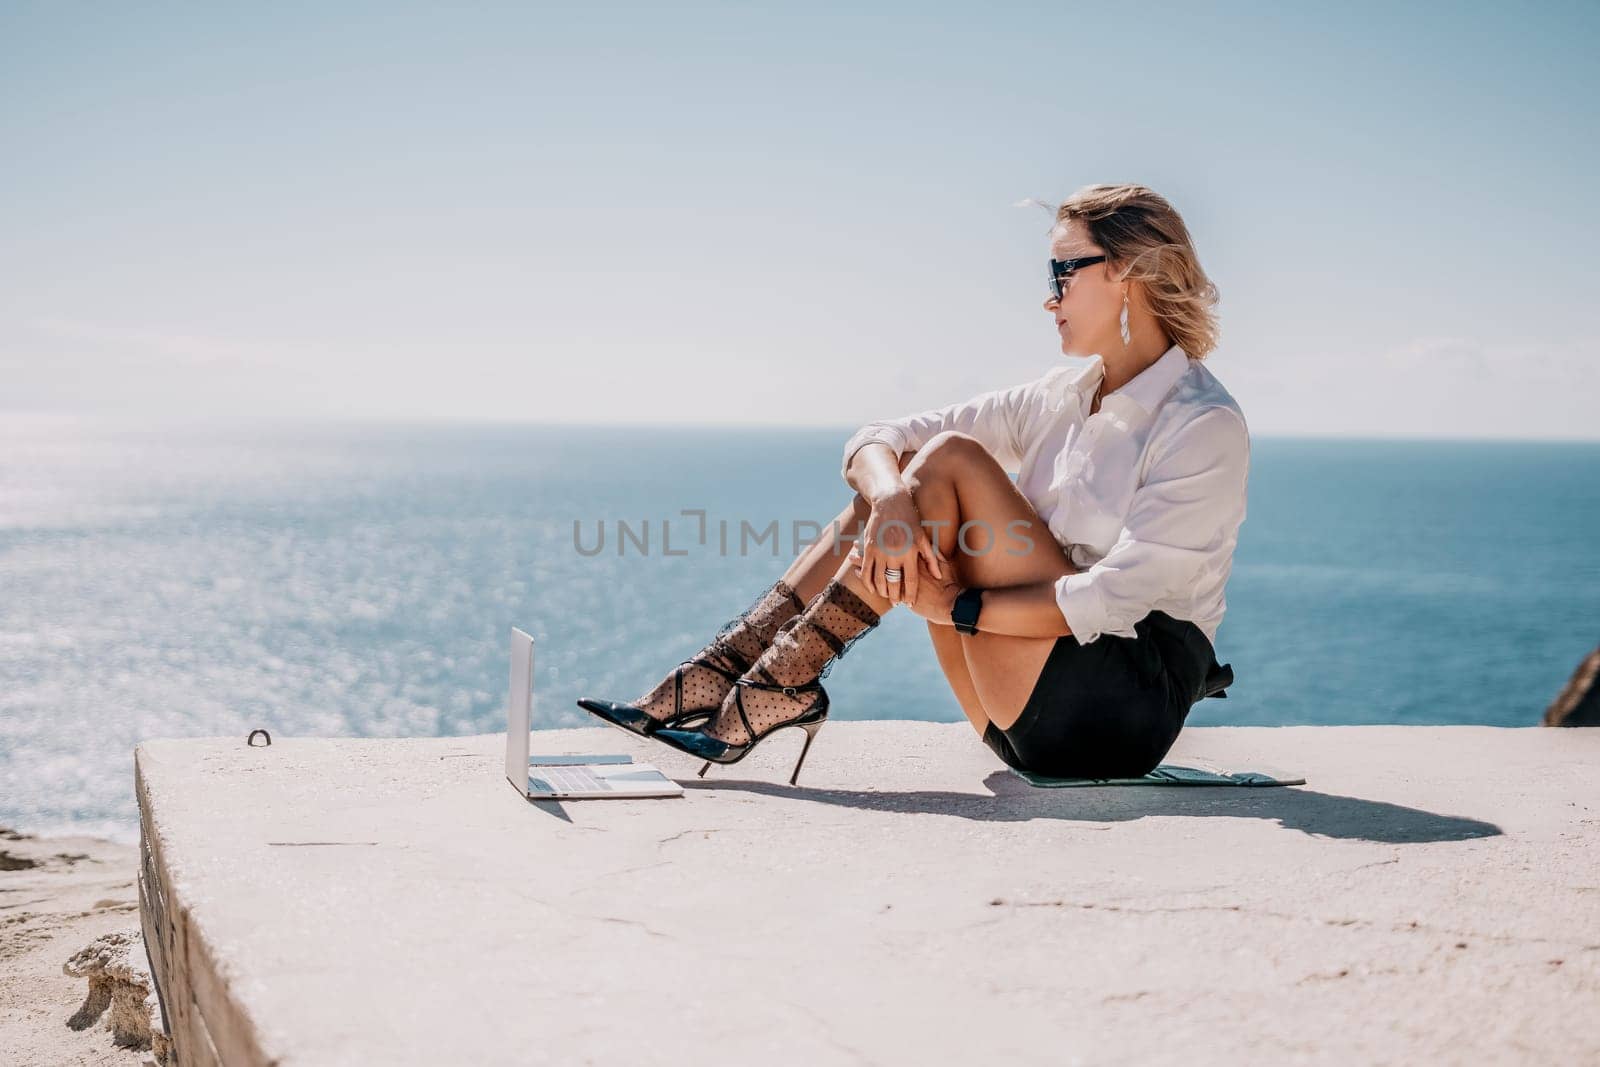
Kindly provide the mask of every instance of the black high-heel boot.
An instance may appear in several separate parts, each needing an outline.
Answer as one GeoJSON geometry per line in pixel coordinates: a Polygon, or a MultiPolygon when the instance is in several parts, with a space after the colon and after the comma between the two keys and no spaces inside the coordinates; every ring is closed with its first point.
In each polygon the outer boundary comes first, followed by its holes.
{"type": "Polygon", "coordinates": [[[660,728],[691,728],[706,723],[717,713],[728,692],[767,647],[780,626],[799,617],[805,606],[793,589],[780,579],[767,589],[751,607],[723,625],[711,642],[700,652],[675,667],[670,679],[672,686],[672,711],[662,719],[651,715],[639,705],[650,701],[650,694],[635,704],[586,697],[576,700],[579,706],[604,721],[636,735],[649,736],[660,728]],[[698,667],[721,676],[722,682],[699,681],[686,695],[684,673],[698,667]]]}
{"type": "Polygon", "coordinates": [[[715,719],[696,730],[658,729],[650,737],[708,762],[700,771],[702,778],[711,763],[731,764],[740,761],[762,741],[784,727],[797,726],[806,732],[806,741],[789,782],[794,783],[817,730],[827,718],[829,699],[820,681],[854,643],[877,626],[881,616],[837,579],[830,582],[802,615],[786,623],[749,671],[737,680],[715,719]]]}

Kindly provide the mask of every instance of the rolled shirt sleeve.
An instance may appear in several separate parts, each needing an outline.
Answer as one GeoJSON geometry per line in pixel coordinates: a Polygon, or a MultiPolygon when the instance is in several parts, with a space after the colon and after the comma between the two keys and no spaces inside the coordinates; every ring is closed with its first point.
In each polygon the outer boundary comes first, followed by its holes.
{"type": "Polygon", "coordinates": [[[846,478],[851,460],[856,452],[867,443],[879,442],[888,445],[898,457],[922,448],[939,432],[954,431],[968,434],[984,445],[1008,471],[1015,471],[1021,463],[1015,420],[1032,382],[1008,388],[985,392],[965,401],[897,418],[873,421],[861,427],[845,443],[840,477],[846,478]]]}
{"type": "Polygon", "coordinates": [[[1219,593],[1228,573],[1238,530],[1244,518],[1249,456],[1249,436],[1243,420],[1232,408],[1206,408],[1179,428],[1150,467],[1145,481],[1135,492],[1116,545],[1089,569],[1062,577],[1054,584],[1057,603],[1071,631],[1082,645],[1104,634],[1136,638],[1134,624],[1159,605],[1219,593]]]}

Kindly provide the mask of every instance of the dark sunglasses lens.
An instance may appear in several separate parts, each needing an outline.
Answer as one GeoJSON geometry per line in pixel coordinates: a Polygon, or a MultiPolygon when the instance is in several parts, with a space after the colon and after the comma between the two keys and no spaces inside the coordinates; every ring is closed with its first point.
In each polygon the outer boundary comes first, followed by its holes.
{"type": "Polygon", "coordinates": [[[1078,270],[1093,263],[1105,262],[1105,256],[1097,256],[1084,259],[1062,261],[1050,260],[1051,293],[1058,302],[1062,299],[1064,290],[1078,270]]]}

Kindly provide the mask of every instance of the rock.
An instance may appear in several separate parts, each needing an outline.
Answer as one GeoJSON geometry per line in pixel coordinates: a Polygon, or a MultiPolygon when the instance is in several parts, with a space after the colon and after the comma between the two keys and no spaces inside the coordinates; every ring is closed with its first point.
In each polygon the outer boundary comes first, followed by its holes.
{"type": "Polygon", "coordinates": [[[110,1010],[107,1025],[117,1046],[152,1051],[156,1064],[166,1064],[170,1059],[167,1037],[153,1021],[159,1010],[140,932],[133,930],[104,935],[73,955],[63,968],[66,975],[88,979],[89,989],[85,1001],[66,1024],[74,1030],[83,1030],[93,1025],[110,1010]]]}
{"type": "Polygon", "coordinates": [[[1546,710],[1543,720],[1544,726],[1600,726],[1600,673],[1600,647],[1582,661],[1565,687],[1546,710]]]}

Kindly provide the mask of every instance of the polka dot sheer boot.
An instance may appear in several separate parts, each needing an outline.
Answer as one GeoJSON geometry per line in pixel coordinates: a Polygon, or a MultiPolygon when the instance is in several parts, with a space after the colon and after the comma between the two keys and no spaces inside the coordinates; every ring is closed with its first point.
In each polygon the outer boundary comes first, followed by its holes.
{"type": "Polygon", "coordinates": [[[724,625],[705,647],[673,669],[670,674],[639,699],[625,703],[589,698],[578,699],[579,706],[609,723],[645,736],[664,726],[693,727],[714,716],[735,682],[766,649],[783,623],[798,617],[805,606],[793,589],[780,579],[767,589],[751,607],[724,625]]]}
{"type": "Polygon", "coordinates": [[[820,682],[846,650],[878,625],[881,616],[852,591],[834,578],[803,612],[782,626],[768,647],[736,682],[711,720],[696,729],[659,729],[652,737],[707,761],[702,776],[711,763],[735,763],[751,751],[761,740],[786,726],[803,728],[807,737],[789,783],[794,784],[815,734],[827,717],[828,697],[820,682]]]}

